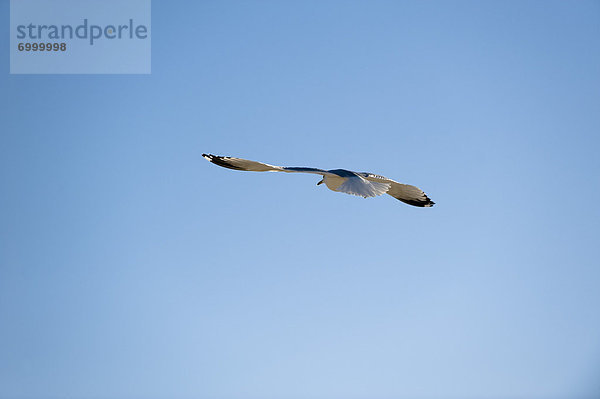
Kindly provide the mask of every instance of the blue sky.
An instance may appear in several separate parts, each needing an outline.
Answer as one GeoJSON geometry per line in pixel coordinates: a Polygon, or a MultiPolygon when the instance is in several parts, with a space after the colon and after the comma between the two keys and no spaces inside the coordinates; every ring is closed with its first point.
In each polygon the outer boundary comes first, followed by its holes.
{"type": "Polygon", "coordinates": [[[1,40],[0,251],[0,398],[351,398],[593,398],[600,394],[600,270],[598,266],[600,106],[600,4],[592,1],[454,1],[152,2],[152,74],[146,76],[8,75],[8,1],[0,4],[5,40],[1,40]],[[370,171],[423,188],[437,204],[431,209],[411,208],[388,196],[368,200],[332,192],[317,184],[317,176],[237,172],[212,166],[199,155],[204,152],[241,157],[275,164],[370,171]]]}

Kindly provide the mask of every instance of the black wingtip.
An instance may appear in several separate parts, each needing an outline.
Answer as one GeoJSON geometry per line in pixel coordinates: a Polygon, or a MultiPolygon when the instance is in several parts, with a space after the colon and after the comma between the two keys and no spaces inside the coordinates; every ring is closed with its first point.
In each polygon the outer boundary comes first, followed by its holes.
{"type": "Polygon", "coordinates": [[[430,199],[426,194],[424,194],[425,200],[421,202],[421,205],[419,206],[426,207],[431,207],[436,203],[430,199]]]}
{"type": "Polygon", "coordinates": [[[210,154],[202,154],[203,157],[212,163],[225,168],[236,170],[244,170],[244,169],[237,166],[231,164],[227,161],[229,157],[218,156],[210,154]]]}
{"type": "Polygon", "coordinates": [[[434,204],[435,206],[435,202],[430,199],[426,196],[426,201],[420,206],[425,207],[433,207],[434,204]]]}
{"type": "Polygon", "coordinates": [[[412,200],[398,199],[401,201],[407,204],[418,207],[432,207],[435,203],[426,196],[424,200],[412,200]]]}

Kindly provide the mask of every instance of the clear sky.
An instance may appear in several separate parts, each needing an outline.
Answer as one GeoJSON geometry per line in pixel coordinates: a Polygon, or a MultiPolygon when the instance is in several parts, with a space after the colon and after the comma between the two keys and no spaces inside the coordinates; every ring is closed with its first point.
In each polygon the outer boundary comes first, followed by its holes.
{"type": "Polygon", "coordinates": [[[8,0],[0,3],[3,38],[0,42],[0,398],[390,399],[395,398],[594,398],[600,396],[600,249],[598,245],[600,218],[600,3],[596,1],[293,1],[195,2],[153,1],[151,76],[8,75],[8,0]],[[387,196],[366,200],[317,187],[318,176],[230,171],[203,160],[202,152],[241,157],[281,165],[369,171],[423,188],[437,204],[432,208],[413,208],[387,196]]]}

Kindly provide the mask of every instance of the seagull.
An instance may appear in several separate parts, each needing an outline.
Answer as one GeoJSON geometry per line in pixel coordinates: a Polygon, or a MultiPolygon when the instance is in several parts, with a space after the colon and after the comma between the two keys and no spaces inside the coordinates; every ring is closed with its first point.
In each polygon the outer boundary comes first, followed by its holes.
{"type": "Polygon", "coordinates": [[[324,183],[330,190],[367,198],[387,194],[407,204],[419,207],[432,207],[435,203],[420,189],[414,186],[400,183],[382,176],[370,173],[353,171],[342,169],[325,170],[321,169],[304,167],[283,167],[239,158],[202,154],[203,157],[212,163],[225,168],[243,171],[265,172],[269,171],[293,173],[308,173],[322,175],[322,180],[318,182],[317,186],[324,183]]]}

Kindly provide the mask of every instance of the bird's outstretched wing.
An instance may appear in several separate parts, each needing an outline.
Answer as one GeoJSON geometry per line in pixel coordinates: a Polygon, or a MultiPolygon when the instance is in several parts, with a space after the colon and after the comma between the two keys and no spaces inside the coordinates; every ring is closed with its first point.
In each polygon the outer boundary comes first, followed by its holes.
{"type": "Polygon", "coordinates": [[[431,207],[435,204],[422,190],[415,186],[400,183],[382,176],[369,173],[361,173],[359,174],[369,181],[373,182],[388,183],[390,186],[386,193],[407,204],[419,207],[431,207]]]}
{"type": "Polygon", "coordinates": [[[239,158],[211,155],[213,154],[202,154],[203,157],[212,163],[226,168],[244,171],[254,171],[259,172],[272,171],[294,173],[308,173],[324,175],[330,174],[328,171],[314,168],[298,167],[287,167],[277,166],[259,162],[239,158]]]}

